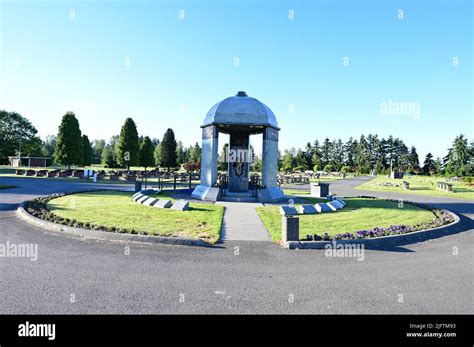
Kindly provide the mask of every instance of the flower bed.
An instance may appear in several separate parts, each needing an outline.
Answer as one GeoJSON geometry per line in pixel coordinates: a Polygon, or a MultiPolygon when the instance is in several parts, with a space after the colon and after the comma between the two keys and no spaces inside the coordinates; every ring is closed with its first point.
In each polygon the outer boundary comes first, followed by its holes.
{"type": "Polygon", "coordinates": [[[437,216],[432,220],[427,222],[416,224],[411,226],[399,225],[393,225],[389,227],[383,228],[376,227],[369,230],[361,230],[351,233],[336,234],[332,239],[327,232],[321,235],[316,234],[312,235],[306,235],[306,241],[320,241],[345,240],[371,238],[384,236],[397,235],[434,228],[453,223],[455,219],[452,214],[444,210],[436,209],[431,209],[425,205],[414,203],[410,203],[424,209],[430,210],[437,216]]]}

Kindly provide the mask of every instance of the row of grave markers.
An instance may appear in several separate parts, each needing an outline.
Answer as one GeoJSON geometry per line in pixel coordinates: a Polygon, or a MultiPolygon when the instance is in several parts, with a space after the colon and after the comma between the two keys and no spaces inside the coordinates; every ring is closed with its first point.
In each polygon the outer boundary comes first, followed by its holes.
{"type": "Polygon", "coordinates": [[[184,211],[189,209],[189,202],[183,199],[178,200],[173,204],[171,200],[165,199],[160,199],[154,198],[148,195],[144,194],[144,190],[136,193],[132,197],[133,201],[148,206],[158,208],[170,208],[175,210],[184,211]]]}
{"type": "Polygon", "coordinates": [[[337,199],[324,203],[320,203],[313,205],[308,204],[299,206],[299,212],[294,206],[290,205],[285,205],[280,207],[280,214],[283,216],[291,216],[301,214],[315,214],[319,213],[332,212],[343,209],[346,204],[343,200],[337,199]]]}

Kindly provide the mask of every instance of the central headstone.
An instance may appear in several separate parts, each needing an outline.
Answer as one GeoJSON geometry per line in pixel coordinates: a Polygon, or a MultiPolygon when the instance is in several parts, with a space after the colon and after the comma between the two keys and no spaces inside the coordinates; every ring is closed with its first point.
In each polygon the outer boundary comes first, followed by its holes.
{"type": "Polygon", "coordinates": [[[246,157],[249,150],[249,133],[240,131],[230,131],[230,139],[229,143],[231,160],[229,160],[228,165],[229,191],[236,192],[244,192],[249,190],[249,163],[246,157]]]}

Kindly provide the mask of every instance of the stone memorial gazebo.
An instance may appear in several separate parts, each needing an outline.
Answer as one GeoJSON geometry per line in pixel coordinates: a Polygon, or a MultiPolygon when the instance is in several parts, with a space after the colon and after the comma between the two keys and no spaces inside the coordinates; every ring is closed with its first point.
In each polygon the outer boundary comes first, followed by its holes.
{"type": "Polygon", "coordinates": [[[283,199],[284,195],[277,182],[278,166],[278,136],[279,128],[274,114],[267,106],[258,100],[249,96],[241,90],[236,96],[229,97],[219,102],[210,109],[205,118],[202,127],[201,184],[194,189],[192,196],[201,200],[214,201],[227,197],[250,198],[255,198],[262,202],[273,202],[283,199]],[[249,137],[253,134],[263,134],[262,166],[261,179],[257,184],[249,176],[249,137]],[[228,163],[227,175],[221,175],[218,181],[218,153],[219,149],[218,138],[219,133],[229,134],[228,163]]]}

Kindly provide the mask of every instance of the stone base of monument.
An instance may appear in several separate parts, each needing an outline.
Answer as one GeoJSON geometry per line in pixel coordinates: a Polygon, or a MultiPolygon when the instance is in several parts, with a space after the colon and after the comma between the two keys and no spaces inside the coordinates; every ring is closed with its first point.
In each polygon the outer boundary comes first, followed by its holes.
{"type": "Polygon", "coordinates": [[[260,189],[258,193],[258,200],[263,203],[268,203],[277,202],[282,200],[286,197],[285,196],[283,192],[280,188],[276,187],[265,189],[260,189]]]}
{"type": "Polygon", "coordinates": [[[200,185],[198,185],[194,190],[191,195],[195,198],[198,199],[205,201],[216,201],[220,198],[221,194],[221,192],[220,188],[216,187],[211,187],[200,185]]]}
{"type": "Polygon", "coordinates": [[[311,190],[311,196],[314,197],[327,197],[329,194],[329,183],[315,182],[310,184],[311,190]]]}
{"type": "Polygon", "coordinates": [[[288,216],[282,216],[282,240],[283,242],[294,241],[299,241],[299,219],[298,217],[288,216]]]}

